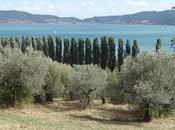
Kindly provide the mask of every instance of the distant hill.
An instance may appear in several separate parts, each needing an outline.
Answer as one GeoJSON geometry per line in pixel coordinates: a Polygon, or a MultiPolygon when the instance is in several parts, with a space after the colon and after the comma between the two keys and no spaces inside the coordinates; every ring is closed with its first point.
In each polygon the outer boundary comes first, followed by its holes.
{"type": "Polygon", "coordinates": [[[59,17],[52,15],[44,15],[27,13],[27,12],[11,10],[12,11],[0,11],[0,23],[99,23],[118,24],[151,24],[170,25],[175,25],[175,11],[168,10],[164,11],[159,11],[161,12],[155,11],[149,11],[141,12],[134,14],[125,15],[117,16],[103,16],[90,18],[84,19],[80,19],[73,17],[59,17]]]}

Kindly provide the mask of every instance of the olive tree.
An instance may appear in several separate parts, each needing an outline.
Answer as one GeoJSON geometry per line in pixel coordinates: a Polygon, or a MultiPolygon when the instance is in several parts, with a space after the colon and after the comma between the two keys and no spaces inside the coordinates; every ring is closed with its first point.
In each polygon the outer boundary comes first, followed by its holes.
{"type": "Polygon", "coordinates": [[[83,110],[89,105],[91,100],[91,96],[92,96],[105,87],[107,83],[107,72],[99,67],[91,65],[86,65],[82,66],[74,66],[75,73],[70,74],[69,78],[70,78],[69,90],[71,91],[78,96],[79,101],[80,105],[80,109],[84,109],[83,110]]]}
{"type": "Polygon", "coordinates": [[[46,75],[47,69],[47,68],[44,63],[45,62],[43,58],[41,53],[33,52],[29,50],[27,51],[29,52],[24,55],[19,49],[14,49],[6,48],[2,49],[1,48],[0,57],[0,104],[7,107],[10,106],[15,106],[16,103],[22,103],[22,102],[27,100],[29,96],[33,95],[42,91],[42,87],[44,83],[44,76],[46,75]]]}
{"type": "Polygon", "coordinates": [[[174,81],[175,77],[175,57],[172,55],[165,54],[163,53],[159,53],[159,55],[155,54],[150,54],[146,52],[137,57],[137,59],[133,60],[131,58],[127,58],[124,63],[120,77],[120,83],[123,88],[123,91],[130,94],[130,98],[131,103],[138,105],[142,115],[145,121],[149,121],[154,117],[159,117],[163,115],[167,114],[173,110],[175,102],[175,87],[174,89],[175,83],[174,81]]]}

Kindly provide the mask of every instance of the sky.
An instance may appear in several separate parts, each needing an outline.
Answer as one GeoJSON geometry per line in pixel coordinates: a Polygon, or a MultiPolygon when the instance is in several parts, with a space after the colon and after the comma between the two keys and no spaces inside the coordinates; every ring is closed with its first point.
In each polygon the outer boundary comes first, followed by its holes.
{"type": "Polygon", "coordinates": [[[99,16],[116,15],[130,14],[142,11],[159,11],[169,9],[173,6],[175,6],[175,0],[0,0],[0,10],[16,10],[25,11],[36,14],[50,14],[55,15],[61,17],[75,17],[83,19],[83,18],[87,18],[95,16],[99,16]]]}

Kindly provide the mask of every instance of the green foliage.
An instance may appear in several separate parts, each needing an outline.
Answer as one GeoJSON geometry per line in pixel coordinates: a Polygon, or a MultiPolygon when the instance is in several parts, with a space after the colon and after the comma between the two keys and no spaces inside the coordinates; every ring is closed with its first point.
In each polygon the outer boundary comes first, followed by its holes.
{"type": "Polygon", "coordinates": [[[72,37],[71,42],[70,50],[69,57],[70,65],[72,66],[78,64],[78,48],[77,41],[73,38],[72,37]]]}
{"type": "Polygon", "coordinates": [[[56,61],[59,61],[57,62],[62,63],[62,40],[58,37],[56,37],[56,61]]]}
{"type": "Polygon", "coordinates": [[[32,46],[33,50],[36,51],[37,51],[37,43],[35,38],[33,37],[31,38],[32,46]]]}
{"type": "Polygon", "coordinates": [[[118,70],[121,71],[121,67],[123,63],[124,57],[123,43],[123,40],[121,39],[119,39],[118,44],[118,70]]]}
{"type": "Polygon", "coordinates": [[[79,64],[82,65],[84,64],[85,55],[84,48],[85,50],[84,46],[85,42],[83,39],[79,39],[78,42],[79,56],[79,64]]]}
{"type": "Polygon", "coordinates": [[[63,59],[63,63],[68,64],[69,64],[69,50],[70,46],[69,39],[64,39],[64,46],[63,59]]]}
{"type": "Polygon", "coordinates": [[[68,86],[68,90],[74,93],[78,98],[80,102],[80,109],[84,109],[90,104],[91,98],[93,95],[105,87],[107,83],[106,81],[107,79],[107,72],[104,70],[103,70],[97,66],[89,65],[84,65],[82,66],[74,66],[74,68],[75,72],[70,74],[69,76],[69,80],[70,82],[68,86]]]}
{"type": "Polygon", "coordinates": [[[13,37],[11,37],[9,38],[10,46],[11,48],[15,48],[15,42],[13,37]]]}
{"type": "Polygon", "coordinates": [[[115,71],[114,70],[116,66],[116,58],[115,47],[114,38],[113,37],[109,37],[108,39],[109,53],[109,57],[108,61],[109,59],[108,63],[108,67],[111,71],[115,71]]]}
{"type": "Polygon", "coordinates": [[[92,45],[90,39],[86,38],[85,43],[85,49],[86,47],[85,51],[86,49],[85,54],[85,64],[87,64],[87,65],[92,63],[92,45]]]}
{"type": "Polygon", "coordinates": [[[15,49],[13,49],[5,48],[0,54],[0,68],[1,66],[0,75],[0,104],[7,107],[9,106],[13,106],[17,103],[20,103],[27,100],[30,95],[38,92],[41,91],[42,87],[44,83],[44,77],[47,71],[47,69],[42,58],[42,55],[38,53],[30,52],[29,51],[27,55],[23,55],[19,50],[15,49]]]}
{"type": "Polygon", "coordinates": [[[140,51],[138,45],[137,40],[134,40],[132,48],[132,56],[133,58],[137,58],[137,54],[138,55],[140,51]]]}
{"type": "Polygon", "coordinates": [[[53,37],[49,36],[48,38],[49,52],[49,56],[54,62],[55,58],[55,46],[54,42],[53,37]]]}
{"type": "Polygon", "coordinates": [[[160,52],[159,51],[161,48],[161,39],[157,39],[156,48],[156,52],[160,52]]]}
{"type": "Polygon", "coordinates": [[[38,51],[43,51],[43,43],[41,38],[39,37],[40,38],[36,38],[37,48],[38,51]]]}
{"type": "Polygon", "coordinates": [[[129,40],[127,40],[126,43],[126,56],[129,56],[131,53],[131,48],[129,40]]]}
{"type": "Polygon", "coordinates": [[[175,57],[170,55],[160,53],[159,55],[155,54],[150,54],[146,52],[139,56],[138,56],[136,60],[132,60],[132,58],[128,57],[125,61],[124,65],[123,66],[120,78],[121,78],[121,84],[119,84],[123,87],[123,91],[124,91],[130,94],[130,99],[129,97],[130,102],[137,104],[141,110],[141,113],[145,121],[149,121],[154,117],[159,117],[167,114],[173,110],[175,103],[175,97],[174,99],[175,91],[174,84],[175,57]]]}
{"type": "Polygon", "coordinates": [[[49,55],[49,48],[47,39],[44,37],[42,37],[43,47],[43,52],[47,58],[49,55]]]}
{"type": "Polygon", "coordinates": [[[94,65],[98,65],[99,67],[100,64],[101,59],[100,61],[101,58],[99,57],[101,57],[100,54],[100,47],[98,39],[99,38],[95,38],[93,42],[93,53],[92,51],[93,55],[93,63],[94,65]]]}
{"type": "Polygon", "coordinates": [[[101,68],[104,69],[107,67],[108,63],[109,47],[108,49],[108,46],[107,37],[102,37],[101,40],[101,68]]]}

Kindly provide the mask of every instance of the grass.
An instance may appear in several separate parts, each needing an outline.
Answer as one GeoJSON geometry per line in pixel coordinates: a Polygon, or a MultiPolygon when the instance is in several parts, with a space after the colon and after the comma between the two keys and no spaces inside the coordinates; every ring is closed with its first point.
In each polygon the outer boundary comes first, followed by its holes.
{"type": "Polygon", "coordinates": [[[0,109],[0,130],[175,130],[175,117],[171,117],[152,121],[151,123],[147,123],[139,122],[135,115],[135,113],[130,110],[127,105],[114,105],[110,104],[100,105],[99,103],[95,103],[95,105],[91,106],[85,111],[80,111],[76,106],[76,102],[71,102],[59,100],[53,103],[42,106],[43,105],[30,105],[18,108],[0,109]]]}

